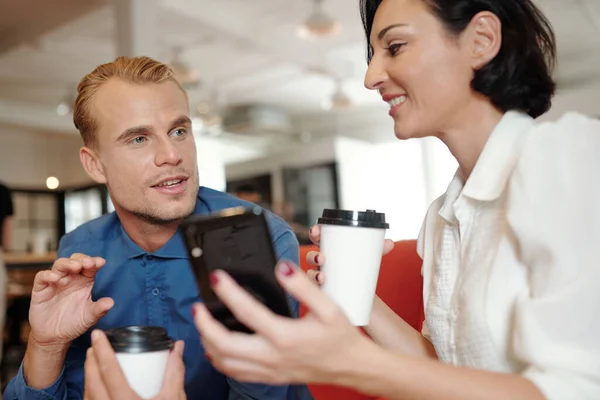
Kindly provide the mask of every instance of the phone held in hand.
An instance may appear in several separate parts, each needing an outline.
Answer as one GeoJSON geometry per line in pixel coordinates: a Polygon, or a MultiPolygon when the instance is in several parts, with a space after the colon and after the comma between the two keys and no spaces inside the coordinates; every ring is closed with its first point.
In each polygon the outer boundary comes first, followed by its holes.
{"type": "Polygon", "coordinates": [[[192,269],[201,295],[207,308],[213,316],[231,330],[252,333],[250,329],[238,321],[212,290],[209,279],[210,273],[219,269],[228,273],[242,287],[276,314],[292,317],[286,294],[277,281],[275,275],[276,258],[264,210],[258,206],[249,208],[243,207],[230,208],[206,215],[194,215],[187,218],[182,225],[182,230],[189,256],[192,269]]]}

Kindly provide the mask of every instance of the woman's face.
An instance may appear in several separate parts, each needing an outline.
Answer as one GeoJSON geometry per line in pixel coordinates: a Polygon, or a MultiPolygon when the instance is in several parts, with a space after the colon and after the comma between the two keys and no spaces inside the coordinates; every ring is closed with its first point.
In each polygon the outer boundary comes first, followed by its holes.
{"type": "Polygon", "coordinates": [[[467,46],[462,44],[462,37],[451,36],[444,28],[439,20],[431,13],[423,0],[383,0],[375,14],[370,40],[373,54],[365,79],[365,86],[370,89],[379,91],[383,98],[390,106],[390,114],[394,121],[395,136],[402,139],[430,136],[437,136],[451,128],[455,119],[473,96],[470,86],[473,75],[467,46]]]}

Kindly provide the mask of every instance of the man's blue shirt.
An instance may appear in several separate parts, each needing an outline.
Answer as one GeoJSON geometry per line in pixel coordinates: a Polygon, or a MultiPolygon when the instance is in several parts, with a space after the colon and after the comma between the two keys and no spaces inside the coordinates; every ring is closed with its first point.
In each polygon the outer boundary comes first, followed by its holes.
{"type": "MultiPolygon", "coordinates": [[[[69,257],[74,253],[103,257],[107,262],[97,274],[92,293],[93,300],[105,297],[114,298],[114,307],[98,323],[94,328],[105,329],[130,325],[151,325],[165,327],[172,339],[185,341],[184,362],[186,368],[185,389],[189,400],[308,400],[313,399],[306,386],[274,386],[237,382],[221,374],[206,360],[198,332],[192,320],[191,306],[201,300],[189,262],[182,235],[178,232],[160,249],[152,253],[145,252],[130,239],[114,212],[87,223],[62,238],[58,252],[59,257],[69,257]]],[[[90,345],[90,330],[72,343],[67,355],[63,372],[54,384],[43,390],[35,390],[27,386],[24,378],[22,364],[17,376],[11,381],[4,392],[3,399],[82,399],[84,386],[84,364],[86,351],[90,345]]],[[[298,244],[294,233],[284,221],[268,212],[267,216],[277,258],[298,262],[298,244]]],[[[205,214],[226,208],[249,204],[228,194],[200,187],[194,214],[205,214]]],[[[298,315],[299,303],[290,297],[290,302],[294,315],[298,315]]]]}

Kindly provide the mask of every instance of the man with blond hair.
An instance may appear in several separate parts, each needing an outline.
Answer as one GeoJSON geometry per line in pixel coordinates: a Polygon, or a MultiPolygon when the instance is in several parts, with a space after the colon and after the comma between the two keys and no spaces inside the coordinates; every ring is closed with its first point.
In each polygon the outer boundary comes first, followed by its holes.
{"type": "MultiPolygon", "coordinates": [[[[80,81],[74,109],[74,122],[83,139],[80,157],[83,167],[93,180],[107,186],[116,211],[87,223],[62,238],[57,259],[51,270],[41,272],[36,276],[31,298],[30,317],[31,330],[25,357],[18,374],[10,383],[4,394],[4,399],[81,399],[84,391],[84,364],[92,330],[132,325],[164,326],[172,338],[184,341],[185,391],[189,399],[214,400],[257,399],[263,400],[311,399],[305,386],[270,386],[237,382],[219,373],[206,358],[191,313],[191,305],[198,301],[199,294],[188,261],[179,227],[184,217],[247,204],[235,197],[199,186],[195,141],[192,134],[187,95],[175,79],[172,70],[166,65],[146,57],[120,58],[100,66],[80,81]]],[[[277,258],[298,262],[298,245],[292,230],[278,217],[267,214],[277,258]]],[[[297,313],[299,304],[290,298],[292,309],[297,313]]]]}

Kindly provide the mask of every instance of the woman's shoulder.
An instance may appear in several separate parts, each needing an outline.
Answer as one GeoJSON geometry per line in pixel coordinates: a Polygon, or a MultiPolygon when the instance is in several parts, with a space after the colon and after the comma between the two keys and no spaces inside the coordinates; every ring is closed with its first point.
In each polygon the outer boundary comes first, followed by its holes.
{"type": "Polygon", "coordinates": [[[517,224],[522,219],[539,221],[543,219],[551,220],[558,215],[558,210],[568,209],[572,212],[590,207],[592,203],[600,202],[600,158],[597,154],[600,150],[600,121],[578,113],[570,112],[555,121],[538,123],[527,133],[516,165],[509,182],[509,208],[517,224]]]}
{"type": "Polygon", "coordinates": [[[590,167],[589,163],[596,163],[597,154],[600,149],[600,120],[575,112],[568,112],[556,120],[540,122],[534,125],[526,135],[514,176],[534,174],[547,176],[553,172],[572,170],[585,170],[590,167]]]}
{"type": "Polygon", "coordinates": [[[567,112],[556,120],[539,122],[532,126],[525,144],[524,151],[532,151],[538,153],[545,150],[558,150],[566,146],[570,148],[583,142],[597,140],[600,136],[600,119],[590,117],[586,115],[576,112],[567,112]]]}

